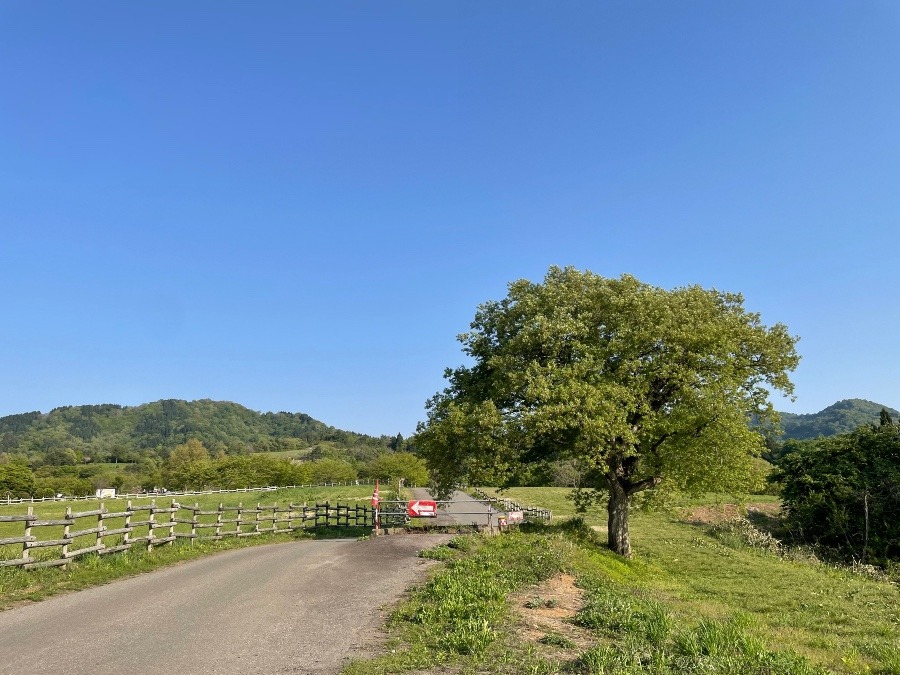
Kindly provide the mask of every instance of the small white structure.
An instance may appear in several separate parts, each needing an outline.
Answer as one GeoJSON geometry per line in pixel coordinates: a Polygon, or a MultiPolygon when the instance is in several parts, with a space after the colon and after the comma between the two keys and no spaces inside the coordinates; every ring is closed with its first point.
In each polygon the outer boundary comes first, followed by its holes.
{"type": "Polygon", "coordinates": [[[103,488],[95,490],[96,498],[100,499],[111,498],[116,497],[116,488],[103,488]]]}

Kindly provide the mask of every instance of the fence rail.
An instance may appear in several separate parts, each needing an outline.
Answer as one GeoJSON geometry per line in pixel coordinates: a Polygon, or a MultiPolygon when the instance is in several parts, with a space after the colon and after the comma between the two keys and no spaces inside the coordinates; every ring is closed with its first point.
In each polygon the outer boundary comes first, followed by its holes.
{"type": "Polygon", "coordinates": [[[109,511],[102,502],[99,509],[77,512],[67,507],[64,518],[42,519],[30,505],[26,514],[0,516],[0,522],[23,524],[23,535],[0,538],[0,546],[6,547],[6,551],[0,549],[0,567],[21,567],[29,569],[66,565],[75,559],[93,553],[103,555],[126,551],[136,544],[144,544],[148,550],[180,539],[197,540],[219,540],[229,537],[243,537],[294,532],[301,529],[328,527],[373,527],[375,522],[375,509],[366,505],[330,503],[243,506],[226,506],[220,503],[217,509],[205,510],[198,505],[188,506],[172,500],[170,506],[158,506],[155,501],[148,505],[134,505],[128,500],[125,510],[109,511]],[[21,552],[15,557],[8,557],[15,545],[21,545],[21,552]]]}
{"type": "Polygon", "coordinates": [[[503,511],[521,511],[526,519],[543,520],[548,522],[552,520],[552,513],[550,510],[536,507],[524,506],[508,498],[503,498],[493,497],[478,488],[471,488],[469,491],[477,498],[493,505],[494,504],[501,506],[503,511]]]}
{"type": "MultiPolygon", "coordinates": [[[[375,486],[376,479],[360,479],[360,480],[298,485],[249,487],[245,488],[196,491],[173,491],[157,492],[125,493],[103,498],[104,500],[113,499],[136,499],[161,496],[167,497],[256,492],[266,492],[285,489],[301,489],[330,487],[375,486]]],[[[0,504],[28,504],[65,501],[90,501],[99,499],[96,495],[74,497],[70,496],[55,497],[12,498],[8,496],[4,499],[0,497],[0,504]]]]}

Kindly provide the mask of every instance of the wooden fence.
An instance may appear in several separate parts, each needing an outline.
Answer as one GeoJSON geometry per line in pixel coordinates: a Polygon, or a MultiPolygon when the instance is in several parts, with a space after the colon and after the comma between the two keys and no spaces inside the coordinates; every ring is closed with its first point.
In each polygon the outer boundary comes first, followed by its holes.
{"type": "Polygon", "coordinates": [[[123,511],[109,511],[102,502],[98,509],[76,512],[68,507],[63,518],[42,518],[29,506],[25,515],[0,515],[0,523],[22,523],[23,535],[0,538],[0,567],[19,566],[28,569],[66,565],[74,559],[92,553],[103,555],[126,551],[136,544],[146,545],[147,549],[181,539],[198,540],[220,540],[227,537],[243,537],[292,532],[300,529],[323,527],[374,527],[374,509],[367,506],[323,503],[280,506],[276,504],[265,506],[258,504],[254,507],[220,505],[215,509],[201,509],[199,505],[187,506],[172,500],[170,506],[158,506],[155,501],[150,504],[135,505],[128,501],[123,511]],[[22,545],[18,557],[10,557],[17,545],[22,545]]]}

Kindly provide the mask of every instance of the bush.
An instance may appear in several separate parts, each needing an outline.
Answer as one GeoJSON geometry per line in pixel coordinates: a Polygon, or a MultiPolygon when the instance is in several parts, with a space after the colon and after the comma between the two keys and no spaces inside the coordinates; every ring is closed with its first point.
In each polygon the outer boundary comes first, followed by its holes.
{"type": "Polygon", "coordinates": [[[877,428],[865,427],[850,434],[819,440],[813,445],[801,448],[783,457],[771,478],[782,485],[782,497],[786,513],[786,523],[796,539],[841,551],[848,558],[885,562],[890,559],[900,559],[900,429],[891,422],[877,428]]]}

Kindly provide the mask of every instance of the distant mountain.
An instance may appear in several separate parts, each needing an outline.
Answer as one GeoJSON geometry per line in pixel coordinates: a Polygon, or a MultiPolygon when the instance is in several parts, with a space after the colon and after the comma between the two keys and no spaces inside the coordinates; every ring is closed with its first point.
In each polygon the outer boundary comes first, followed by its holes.
{"type": "Polygon", "coordinates": [[[881,409],[886,409],[896,422],[900,416],[900,412],[878,403],[860,399],[848,399],[837,402],[817,413],[806,414],[780,413],[784,432],[781,440],[792,439],[801,440],[815,438],[819,436],[831,436],[850,432],[865,424],[879,424],[881,409]]]}
{"type": "Polygon", "coordinates": [[[67,406],[53,409],[49,413],[31,412],[0,417],[0,452],[24,455],[29,458],[39,458],[47,454],[73,453],[100,461],[133,461],[149,453],[165,455],[169,449],[192,438],[200,439],[210,450],[231,453],[295,450],[325,443],[334,448],[369,450],[367,454],[392,443],[392,437],[375,437],[334,428],[303,413],[279,412],[260,413],[233,402],[205,400],[189,401],[168,399],[131,407],[114,404],[67,406]]]}

